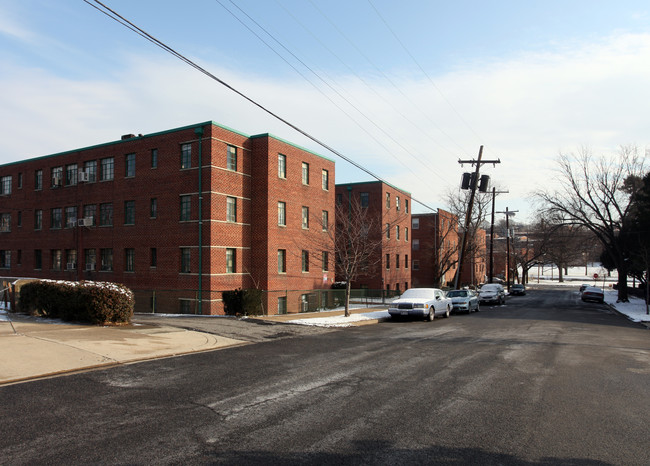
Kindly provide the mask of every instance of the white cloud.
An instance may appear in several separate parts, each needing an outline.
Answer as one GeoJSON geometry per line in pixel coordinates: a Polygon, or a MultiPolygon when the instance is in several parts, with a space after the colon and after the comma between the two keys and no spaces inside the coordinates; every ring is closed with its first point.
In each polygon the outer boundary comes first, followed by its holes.
{"type": "MultiPolygon", "coordinates": [[[[557,151],[571,151],[586,143],[597,152],[614,152],[620,144],[635,143],[643,147],[648,144],[645,103],[650,101],[650,34],[626,35],[607,37],[599,43],[569,48],[555,53],[522,55],[502,62],[476,63],[434,79],[446,98],[442,98],[427,79],[399,76],[400,90],[417,104],[417,109],[384,80],[372,84],[392,105],[387,104],[353,77],[341,77],[338,82],[371,119],[384,128],[399,145],[347,107],[363,127],[384,145],[378,144],[339,111],[313,87],[298,77],[290,81],[270,79],[254,68],[235,71],[208,64],[206,68],[246,94],[429,205],[444,207],[443,193],[451,186],[456,186],[463,170],[456,161],[460,158],[476,158],[479,144],[485,144],[485,158],[501,158],[502,164],[483,169],[511,193],[507,202],[522,206],[531,189],[548,181],[557,151]],[[400,117],[399,111],[417,124],[417,129],[400,117]],[[403,146],[416,155],[417,161],[404,153],[403,146]],[[457,111],[480,138],[458,118],[457,111]]],[[[248,134],[270,132],[329,157],[334,156],[213,81],[169,57],[157,53],[148,58],[132,56],[123,60],[123,70],[114,70],[102,80],[63,79],[45,70],[6,63],[0,79],[0,113],[7,136],[0,141],[0,164],[118,139],[121,134],[153,132],[211,119],[248,134]]],[[[337,180],[346,182],[370,178],[337,159],[337,180]]]]}

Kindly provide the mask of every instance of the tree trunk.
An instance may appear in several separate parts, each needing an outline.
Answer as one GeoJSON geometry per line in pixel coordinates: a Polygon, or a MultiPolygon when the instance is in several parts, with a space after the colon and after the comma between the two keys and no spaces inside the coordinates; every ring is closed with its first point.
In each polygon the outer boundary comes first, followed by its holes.
{"type": "Polygon", "coordinates": [[[560,283],[564,282],[563,273],[564,268],[563,267],[562,265],[558,264],[558,279],[560,283]]]}
{"type": "Polygon", "coordinates": [[[345,317],[349,317],[350,315],[349,306],[350,300],[351,286],[351,282],[348,280],[346,284],[345,297],[345,317]]]}
{"type": "Polygon", "coordinates": [[[622,259],[619,266],[617,263],[618,281],[618,293],[617,302],[629,302],[627,286],[627,267],[622,259]]]}

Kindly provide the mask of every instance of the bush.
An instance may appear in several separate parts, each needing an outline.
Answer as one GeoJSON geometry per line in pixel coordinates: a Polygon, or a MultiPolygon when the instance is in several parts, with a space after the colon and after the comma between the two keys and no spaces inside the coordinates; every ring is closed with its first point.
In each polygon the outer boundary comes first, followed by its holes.
{"type": "Polygon", "coordinates": [[[239,289],[221,292],[224,304],[224,311],[226,315],[236,316],[243,315],[259,315],[263,314],[262,301],[262,290],[256,289],[239,289]]]}
{"type": "Polygon", "coordinates": [[[21,311],[34,315],[61,319],[67,321],[78,321],[101,325],[106,324],[128,323],[133,315],[134,303],[133,293],[123,285],[105,282],[70,282],[44,280],[27,283],[21,287],[19,299],[19,307],[21,311]]]}

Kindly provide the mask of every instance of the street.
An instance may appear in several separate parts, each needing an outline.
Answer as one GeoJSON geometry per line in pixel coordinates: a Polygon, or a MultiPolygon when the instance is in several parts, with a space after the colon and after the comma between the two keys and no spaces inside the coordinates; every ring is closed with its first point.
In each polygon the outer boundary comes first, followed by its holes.
{"type": "Polygon", "coordinates": [[[182,464],[291,464],[306,463],[329,464],[649,464],[648,435],[650,404],[646,401],[650,382],[650,332],[612,312],[606,305],[581,303],[575,288],[530,290],[526,296],[508,298],[505,306],[481,306],[481,312],[427,321],[402,321],[301,335],[227,349],[141,363],[0,387],[1,408],[0,455],[3,464],[182,464]]]}

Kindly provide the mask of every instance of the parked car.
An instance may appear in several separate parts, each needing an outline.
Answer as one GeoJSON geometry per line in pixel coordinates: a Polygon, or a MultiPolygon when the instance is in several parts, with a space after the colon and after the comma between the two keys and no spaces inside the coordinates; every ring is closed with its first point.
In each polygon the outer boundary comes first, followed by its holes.
{"type": "Polygon", "coordinates": [[[604,303],[604,292],[600,288],[596,287],[588,286],[583,291],[581,295],[582,301],[595,301],[600,303],[604,303]]]}
{"type": "Polygon", "coordinates": [[[579,289],[579,292],[582,293],[586,288],[590,286],[589,284],[582,284],[579,289]]]}
{"type": "Polygon", "coordinates": [[[479,300],[478,296],[474,291],[462,289],[464,290],[452,290],[447,292],[447,297],[451,298],[453,307],[452,312],[464,312],[471,313],[473,310],[479,312],[479,300]]]}
{"type": "Polygon", "coordinates": [[[493,283],[489,283],[483,285],[480,290],[479,295],[479,299],[480,303],[490,303],[505,304],[505,292],[503,287],[501,284],[493,283]]]}
{"type": "Polygon", "coordinates": [[[513,284],[510,289],[510,294],[513,295],[525,295],[526,293],[526,289],[524,285],[522,284],[513,284]]]}
{"type": "Polygon", "coordinates": [[[434,288],[412,288],[405,291],[401,296],[390,303],[388,311],[392,318],[396,318],[404,316],[408,316],[423,317],[432,322],[434,317],[438,315],[449,316],[453,307],[451,298],[446,297],[442,290],[434,288]]]}

